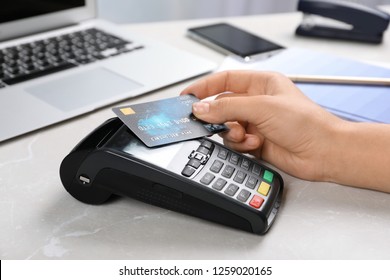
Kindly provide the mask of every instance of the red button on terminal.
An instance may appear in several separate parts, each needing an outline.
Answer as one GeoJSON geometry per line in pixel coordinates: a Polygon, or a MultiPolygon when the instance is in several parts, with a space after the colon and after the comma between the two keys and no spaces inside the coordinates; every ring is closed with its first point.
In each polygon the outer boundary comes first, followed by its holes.
{"type": "Polygon", "coordinates": [[[262,204],[264,201],[265,200],[261,197],[256,195],[254,195],[249,204],[253,207],[256,208],[260,208],[262,204]]]}

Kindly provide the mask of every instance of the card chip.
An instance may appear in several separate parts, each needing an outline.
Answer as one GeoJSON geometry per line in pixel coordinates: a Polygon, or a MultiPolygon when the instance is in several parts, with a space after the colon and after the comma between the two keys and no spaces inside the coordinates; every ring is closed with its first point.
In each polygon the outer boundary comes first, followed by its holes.
{"type": "Polygon", "coordinates": [[[135,114],[135,112],[132,108],[128,107],[124,108],[121,108],[120,111],[125,115],[130,115],[135,114]]]}

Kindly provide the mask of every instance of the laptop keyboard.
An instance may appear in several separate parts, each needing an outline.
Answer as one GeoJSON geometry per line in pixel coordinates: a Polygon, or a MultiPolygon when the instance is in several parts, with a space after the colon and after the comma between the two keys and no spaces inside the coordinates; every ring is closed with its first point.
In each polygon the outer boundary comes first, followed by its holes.
{"type": "Polygon", "coordinates": [[[9,85],[15,84],[46,75],[92,62],[143,48],[143,46],[122,39],[102,31],[95,28],[80,31],[16,46],[0,49],[0,88],[9,85]]]}

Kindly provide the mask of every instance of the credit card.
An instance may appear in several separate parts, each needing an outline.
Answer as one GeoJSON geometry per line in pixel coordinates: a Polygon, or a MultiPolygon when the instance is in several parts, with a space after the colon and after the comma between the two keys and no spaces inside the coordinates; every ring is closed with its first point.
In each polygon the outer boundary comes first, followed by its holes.
{"type": "Polygon", "coordinates": [[[155,147],[211,135],[217,133],[227,131],[228,127],[224,124],[214,124],[206,123],[197,119],[192,113],[192,104],[200,100],[192,95],[183,95],[176,97],[150,102],[126,106],[116,107],[112,109],[113,111],[132,132],[148,147],[155,147]]]}

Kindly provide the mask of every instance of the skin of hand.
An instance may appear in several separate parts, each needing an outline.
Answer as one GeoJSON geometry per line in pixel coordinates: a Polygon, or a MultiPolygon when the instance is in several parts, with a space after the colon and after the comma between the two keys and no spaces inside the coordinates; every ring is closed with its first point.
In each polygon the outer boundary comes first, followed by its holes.
{"type": "Polygon", "coordinates": [[[200,99],[216,95],[217,99],[193,103],[193,114],[200,119],[212,123],[227,123],[230,130],[222,134],[225,145],[240,152],[249,153],[270,163],[282,170],[298,178],[315,181],[330,181],[342,184],[390,192],[390,126],[382,124],[365,124],[349,122],[339,118],[328,112],[305,96],[289,79],[279,73],[250,71],[226,71],[213,74],[196,82],[183,90],[181,94],[193,94],[200,99]],[[377,159],[382,162],[373,164],[377,159]],[[388,164],[384,169],[383,164],[388,164]]]}

